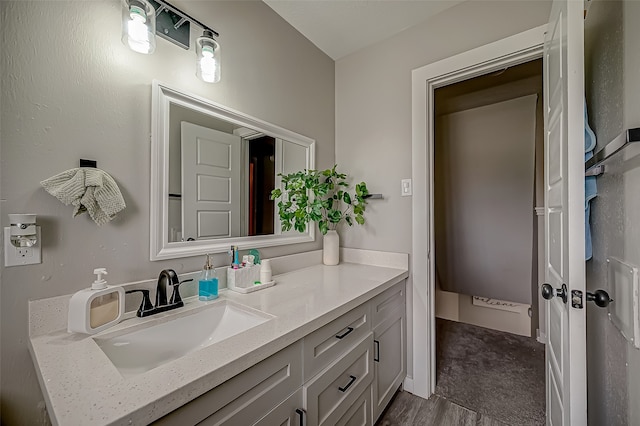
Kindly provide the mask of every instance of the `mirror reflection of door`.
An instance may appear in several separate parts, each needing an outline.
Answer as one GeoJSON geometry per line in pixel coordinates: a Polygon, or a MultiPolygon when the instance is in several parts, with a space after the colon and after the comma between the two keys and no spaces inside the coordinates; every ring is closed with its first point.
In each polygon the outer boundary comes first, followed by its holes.
{"type": "Polygon", "coordinates": [[[226,252],[232,243],[257,248],[275,245],[314,241],[314,227],[303,233],[293,230],[283,233],[275,205],[269,198],[271,191],[281,185],[280,173],[286,174],[314,167],[315,143],[312,139],[197,96],[183,92],[154,80],[153,88],[152,119],[151,207],[150,212],[151,236],[151,260],[157,260],[191,256],[197,254],[226,252]],[[190,152],[183,153],[182,123],[190,123],[197,132],[189,137],[193,142],[183,147],[190,152]]]}
{"type": "Polygon", "coordinates": [[[168,202],[168,242],[177,242],[207,239],[211,240],[251,236],[288,235],[298,235],[297,231],[282,232],[275,204],[270,198],[271,191],[280,185],[279,173],[287,174],[309,168],[310,155],[309,146],[303,143],[290,141],[229,119],[208,115],[195,108],[191,109],[182,105],[171,104],[169,121],[168,168],[169,181],[168,202]]]}
{"type": "MultiPolygon", "coordinates": [[[[297,172],[309,168],[308,159],[308,151],[307,147],[288,141],[276,138],[275,173],[275,188],[282,188],[282,184],[280,174],[285,175],[297,172]]],[[[281,222],[277,212],[274,216],[275,229],[273,233],[284,235],[293,235],[299,232],[294,229],[285,232],[281,230],[281,222]]],[[[274,203],[274,209],[277,207],[274,203]]]]}
{"type": "Polygon", "coordinates": [[[181,122],[182,190],[182,225],[184,239],[195,239],[228,237],[240,234],[240,183],[241,169],[240,148],[241,138],[237,136],[187,122],[181,122]]]}

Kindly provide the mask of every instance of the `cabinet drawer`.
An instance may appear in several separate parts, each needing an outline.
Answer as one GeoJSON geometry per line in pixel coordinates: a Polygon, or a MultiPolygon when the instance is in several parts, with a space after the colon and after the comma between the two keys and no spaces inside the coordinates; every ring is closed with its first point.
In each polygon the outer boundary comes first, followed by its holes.
{"type": "Polygon", "coordinates": [[[305,416],[302,410],[303,404],[303,390],[301,388],[275,408],[268,414],[256,423],[255,426],[272,426],[276,425],[281,426],[303,426],[304,424],[303,416],[305,416]]]}
{"type": "Polygon", "coordinates": [[[373,334],[369,333],[366,337],[359,342],[355,347],[327,369],[304,385],[308,426],[335,425],[365,390],[369,391],[373,376],[373,359],[372,355],[373,343],[373,334]]]}
{"type": "Polygon", "coordinates": [[[395,311],[404,312],[406,303],[405,286],[405,280],[395,285],[374,298],[371,300],[372,318],[372,328],[376,327],[387,318],[390,316],[394,316],[395,311]]]}
{"type": "Polygon", "coordinates": [[[370,305],[366,303],[347,313],[305,337],[303,340],[304,344],[303,354],[304,364],[304,381],[308,380],[318,373],[351,348],[365,336],[371,329],[369,317],[370,305]]]}
{"type": "Polygon", "coordinates": [[[287,396],[291,394],[302,385],[302,345],[299,341],[273,355],[202,395],[160,419],[154,424],[163,425],[247,425],[255,423],[276,406],[287,396]]]}
{"type": "Polygon", "coordinates": [[[368,426],[372,425],[371,412],[371,392],[368,387],[348,410],[336,424],[336,426],[368,426]]]}

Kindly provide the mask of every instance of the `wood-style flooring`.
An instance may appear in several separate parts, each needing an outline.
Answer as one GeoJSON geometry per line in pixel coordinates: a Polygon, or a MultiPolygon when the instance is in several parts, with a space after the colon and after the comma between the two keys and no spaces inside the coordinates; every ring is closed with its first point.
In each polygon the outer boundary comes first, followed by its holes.
{"type": "Polygon", "coordinates": [[[431,425],[438,426],[505,426],[505,424],[482,414],[477,413],[447,400],[434,394],[427,400],[413,395],[404,391],[399,391],[378,421],[375,426],[427,426],[431,425]]]}

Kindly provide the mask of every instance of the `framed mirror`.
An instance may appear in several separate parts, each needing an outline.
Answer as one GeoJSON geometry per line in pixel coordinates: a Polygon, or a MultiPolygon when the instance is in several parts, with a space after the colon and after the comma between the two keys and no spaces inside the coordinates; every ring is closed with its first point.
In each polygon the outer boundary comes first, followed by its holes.
{"type": "Polygon", "coordinates": [[[294,231],[282,233],[275,203],[269,199],[271,191],[280,186],[279,173],[286,174],[301,170],[314,168],[315,140],[226,107],[196,95],[183,92],[154,80],[152,91],[150,242],[150,257],[152,261],[228,251],[231,245],[237,245],[241,249],[256,248],[314,241],[315,228],[310,226],[305,234],[294,231]]]}

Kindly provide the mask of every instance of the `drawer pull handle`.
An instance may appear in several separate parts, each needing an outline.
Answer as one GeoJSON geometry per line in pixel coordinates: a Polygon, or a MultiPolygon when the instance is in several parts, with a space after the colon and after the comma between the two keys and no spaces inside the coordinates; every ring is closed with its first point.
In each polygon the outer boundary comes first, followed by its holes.
{"type": "Polygon", "coordinates": [[[297,409],[294,411],[298,414],[299,418],[299,426],[305,426],[306,424],[305,419],[306,421],[306,412],[302,409],[297,409]]]}
{"type": "Polygon", "coordinates": [[[376,362],[380,362],[379,355],[380,357],[380,343],[378,340],[374,340],[374,344],[376,345],[374,355],[374,361],[376,362]]]}
{"type": "Polygon", "coordinates": [[[345,337],[353,331],[355,329],[352,327],[347,327],[347,331],[340,335],[336,335],[335,337],[339,339],[341,339],[345,337]]]}
{"type": "Polygon", "coordinates": [[[350,386],[354,383],[357,378],[355,376],[351,375],[350,376],[350,380],[348,384],[344,387],[339,387],[339,390],[342,392],[346,392],[350,386]]]}

